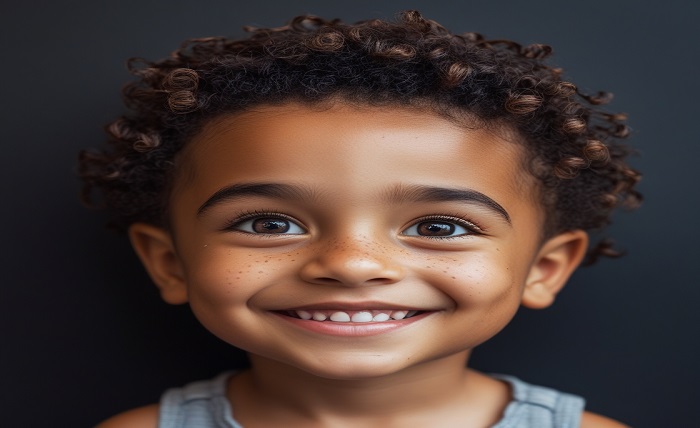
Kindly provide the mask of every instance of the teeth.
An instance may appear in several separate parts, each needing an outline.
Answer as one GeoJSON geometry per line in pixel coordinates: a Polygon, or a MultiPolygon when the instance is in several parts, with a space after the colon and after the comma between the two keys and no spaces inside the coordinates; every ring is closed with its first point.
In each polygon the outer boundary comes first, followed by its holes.
{"type": "Polygon", "coordinates": [[[339,312],[334,312],[330,317],[331,321],[340,322],[349,322],[351,319],[349,315],[345,312],[339,312]]]}
{"type": "Polygon", "coordinates": [[[380,322],[386,321],[390,319],[390,317],[388,314],[384,313],[379,313],[373,317],[373,321],[380,322]]]}
{"type": "Polygon", "coordinates": [[[373,317],[371,313],[363,311],[364,312],[359,312],[354,314],[351,318],[352,322],[369,322],[373,320],[373,317]]]}
{"type": "Polygon", "coordinates": [[[295,311],[297,316],[303,320],[309,320],[312,318],[312,314],[309,312],[301,310],[297,311],[295,311]]]}
{"type": "Polygon", "coordinates": [[[391,315],[391,318],[395,320],[400,320],[405,318],[408,312],[406,311],[393,311],[391,315]]]}
{"type": "Polygon", "coordinates": [[[352,322],[356,323],[377,322],[383,322],[391,320],[402,320],[416,315],[419,311],[415,310],[408,311],[404,310],[393,311],[387,310],[377,310],[349,311],[338,311],[318,310],[314,311],[300,310],[287,311],[289,316],[295,316],[302,320],[328,321],[339,322],[352,322]]]}

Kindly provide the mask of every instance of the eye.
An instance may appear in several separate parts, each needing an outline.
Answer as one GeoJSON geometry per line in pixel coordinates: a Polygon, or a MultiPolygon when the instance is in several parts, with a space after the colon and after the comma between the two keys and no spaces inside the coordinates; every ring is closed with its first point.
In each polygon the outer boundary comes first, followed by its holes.
{"type": "Polygon", "coordinates": [[[252,234],[279,235],[299,235],[307,232],[294,221],[281,215],[259,215],[254,217],[250,217],[236,222],[229,228],[238,231],[252,234]]]}
{"type": "Polygon", "coordinates": [[[414,236],[434,238],[451,238],[473,234],[477,234],[479,229],[476,225],[461,219],[455,218],[426,218],[418,221],[403,231],[401,235],[410,236],[414,236]]]}

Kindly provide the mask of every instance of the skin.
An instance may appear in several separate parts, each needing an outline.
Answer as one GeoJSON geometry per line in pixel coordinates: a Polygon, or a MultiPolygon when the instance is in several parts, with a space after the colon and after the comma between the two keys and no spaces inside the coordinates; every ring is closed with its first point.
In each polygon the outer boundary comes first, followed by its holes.
{"type": "MultiPolygon", "coordinates": [[[[488,130],[460,127],[430,112],[404,109],[354,108],[340,103],[322,110],[288,103],[213,120],[188,146],[178,160],[179,172],[170,203],[171,230],[135,223],[129,231],[134,247],[167,303],[188,303],[203,325],[224,341],[248,351],[253,368],[232,378],[227,391],[237,420],[247,427],[421,426],[425,425],[485,427],[497,423],[511,397],[506,384],[465,368],[471,349],[498,333],[511,319],[521,304],[535,309],[549,306],[585,253],[588,238],[583,231],[569,231],[543,241],[541,234],[545,214],[537,202],[536,183],[521,168],[523,151],[507,129],[488,130]],[[310,331],[285,311],[296,309],[364,309],[420,310],[422,315],[393,323],[399,327],[379,334],[350,336],[310,331]],[[418,198],[417,185],[475,191],[494,202],[418,198]],[[260,183],[293,186],[294,192],[240,192],[242,187],[260,183]],[[238,193],[218,199],[231,185],[238,193]]],[[[101,426],[155,426],[158,406],[149,406],[114,417],[101,426]]],[[[585,413],[582,426],[622,426],[606,418],[585,413]]]]}

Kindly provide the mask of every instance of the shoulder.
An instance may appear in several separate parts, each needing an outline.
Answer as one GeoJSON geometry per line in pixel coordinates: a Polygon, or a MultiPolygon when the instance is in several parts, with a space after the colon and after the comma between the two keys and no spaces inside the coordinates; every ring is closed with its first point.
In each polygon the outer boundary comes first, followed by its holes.
{"type": "Polygon", "coordinates": [[[99,424],[94,428],[156,428],[158,425],[159,405],[155,404],[134,409],[121,413],[110,418],[99,424]]]}
{"type": "Polygon", "coordinates": [[[584,412],[582,415],[580,427],[583,428],[628,428],[628,426],[616,421],[611,419],[594,413],[588,412],[584,412]]]}
{"type": "Polygon", "coordinates": [[[497,375],[497,378],[507,381],[511,387],[513,402],[522,403],[535,404],[527,411],[538,412],[544,412],[548,409],[560,418],[559,423],[563,420],[570,420],[572,424],[574,420],[579,420],[580,415],[580,428],[628,428],[628,426],[609,418],[590,412],[584,411],[584,407],[585,403],[584,399],[578,396],[558,391],[547,387],[529,384],[511,376],[497,375]]]}

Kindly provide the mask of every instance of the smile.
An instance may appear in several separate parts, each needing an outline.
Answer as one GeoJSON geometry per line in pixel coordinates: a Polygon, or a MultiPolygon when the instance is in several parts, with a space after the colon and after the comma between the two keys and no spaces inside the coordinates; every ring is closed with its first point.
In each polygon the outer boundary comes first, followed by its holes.
{"type": "Polygon", "coordinates": [[[417,324],[437,312],[430,310],[386,309],[344,310],[334,309],[315,309],[307,308],[302,309],[275,311],[271,312],[280,319],[304,331],[327,336],[346,337],[355,337],[374,336],[408,328],[417,324]]]}
{"type": "Polygon", "coordinates": [[[371,323],[401,320],[409,318],[421,313],[421,311],[415,310],[393,310],[388,309],[384,310],[363,310],[351,311],[329,310],[289,310],[283,312],[288,316],[304,320],[309,320],[321,322],[354,323],[371,323]]]}

